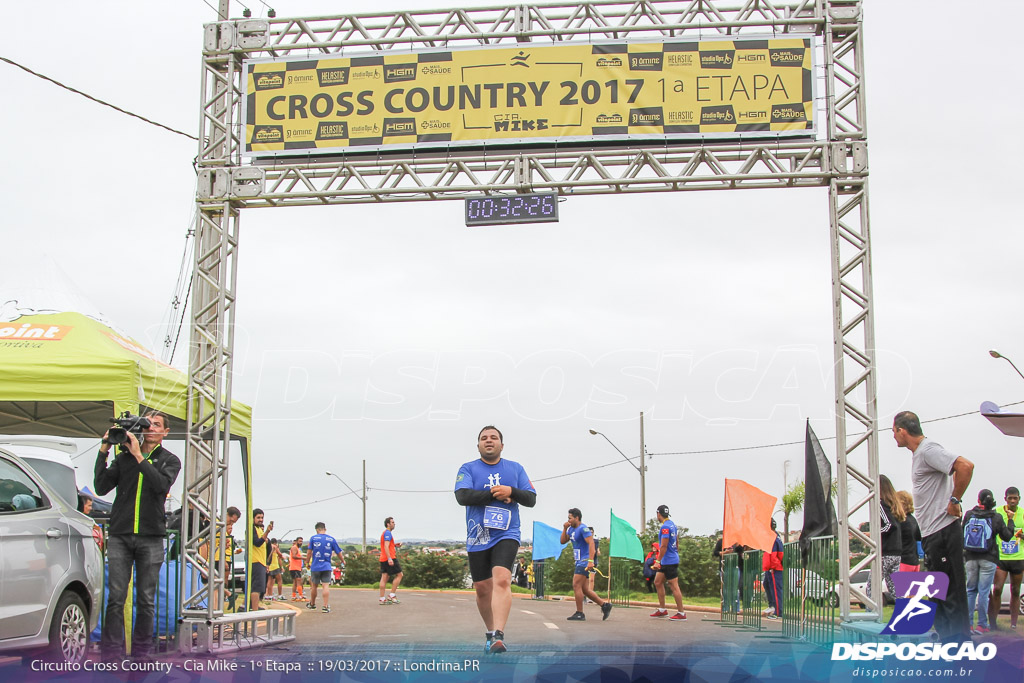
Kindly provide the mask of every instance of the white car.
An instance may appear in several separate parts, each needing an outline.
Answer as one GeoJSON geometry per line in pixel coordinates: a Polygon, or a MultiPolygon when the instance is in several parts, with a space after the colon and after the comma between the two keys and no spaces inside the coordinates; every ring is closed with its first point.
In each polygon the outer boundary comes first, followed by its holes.
{"type": "Polygon", "coordinates": [[[786,589],[790,596],[799,596],[804,595],[809,599],[825,604],[833,608],[838,607],[839,603],[838,591],[834,583],[830,585],[822,576],[810,570],[789,569],[786,575],[786,589]]]}
{"type": "Polygon", "coordinates": [[[102,538],[92,519],[77,511],[77,493],[73,503],[65,499],[70,493],[60,491],[23,459],[4,448],[0,448],[0,651],[34,659],[39,652],[56,661],[80,663],[85,659],[90,634],[98,622],[103,582],[103,560],[100,546],[102,538]]]}

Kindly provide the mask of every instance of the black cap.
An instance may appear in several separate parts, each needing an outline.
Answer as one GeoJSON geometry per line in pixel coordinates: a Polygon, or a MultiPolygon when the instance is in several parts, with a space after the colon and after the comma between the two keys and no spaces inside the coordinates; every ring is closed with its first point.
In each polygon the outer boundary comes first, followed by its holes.
{"type": "Polygon", "coordinates": [[[664,517],[670,517],[669,507],[666,505],[660,505],[657,509],[658,514],[662,515],[664,517]]]}

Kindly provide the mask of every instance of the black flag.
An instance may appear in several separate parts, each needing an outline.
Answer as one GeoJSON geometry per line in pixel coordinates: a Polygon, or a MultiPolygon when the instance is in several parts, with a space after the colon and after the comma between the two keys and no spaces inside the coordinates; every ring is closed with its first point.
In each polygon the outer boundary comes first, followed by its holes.
{"type": "Polygon", "coordinates": [[[809,424],[809,419],[806,425],[805,448],[805,492],[803,525],[800,541],[801,552],[805,565],[810,545],[810,539],[814,537],[836,535],[838,530],[838,523],[831,495],[831,466],[821,447],[817,438],[809,424]]]}

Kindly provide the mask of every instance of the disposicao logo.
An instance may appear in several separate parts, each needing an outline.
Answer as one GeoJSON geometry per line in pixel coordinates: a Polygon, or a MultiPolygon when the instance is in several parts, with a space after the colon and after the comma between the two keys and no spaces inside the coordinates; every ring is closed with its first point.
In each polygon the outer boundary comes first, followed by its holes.
{"type": "MultiPolygon", "coordinates": [[[[884,635],[922,635],[930,629],[935,622],[936,604],[930,600],[946,600],[949,583],[949,577],[943,572],[897,572],[892,575],[896,595],[905,596],[897,598],[893,614],[885,628],[880,632],[884,635]]],[[[892,642],[876,643],[834,643],[831,660],[880,660],[887,656],[894,656],[903,661],[911,660],[922,661],[933,660],[952,661],[964,659],[973,661],[993,659],[997,651],[996,645],[992,643],[975,644],[969,641],[945,643],[892,642]]]]}
{"type": "Polygon", "coordinates": [[[896,600],[896,605],[890,621],[882,631],[883,634],[911,635],[923,634],[931,628],[935,620],[936,604],[931,599],[946,600],[949,583],[949,577],[943,572],[897,572],[892,575],[895,594],[905,596],[896,600]]]}

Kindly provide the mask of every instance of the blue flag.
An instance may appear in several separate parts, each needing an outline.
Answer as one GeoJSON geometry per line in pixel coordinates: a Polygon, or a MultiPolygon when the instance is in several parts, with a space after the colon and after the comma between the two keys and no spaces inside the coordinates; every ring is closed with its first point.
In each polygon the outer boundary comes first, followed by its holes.
{"type": "Polygon", "coordinates": [[[568,544],[561,544],[560,541],[562,531],[550,526],[534,520],[533,535],[533,545],[532,560],[539,560],[558,557],[562,551],[568,544]]]}

